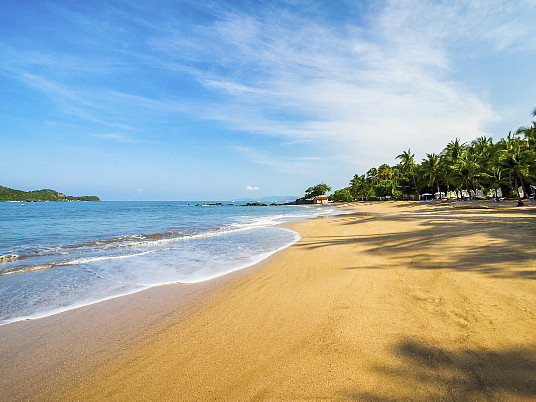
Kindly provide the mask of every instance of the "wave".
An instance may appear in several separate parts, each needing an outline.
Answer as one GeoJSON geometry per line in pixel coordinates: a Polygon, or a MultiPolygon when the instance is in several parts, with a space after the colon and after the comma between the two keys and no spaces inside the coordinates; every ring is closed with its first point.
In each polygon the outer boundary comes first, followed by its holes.
{"type": "Polygon", "coordinates": [[[20,321],[33,320],[48,317],[60,313],[77,309],[99,303],[105,301],[140,292],[148,288],[146,287],[138,287],[138,288],[99,298],[89,301],[80,302],[74,303],[68,306],[64,306],[51,308],[44,311],[40,311],[24,315],[6,318],[2,319],[0,316],[0,326],[9,324],[20,321]]]}
{"type": "MultiPolygon", "coordinates": [[[[0,325],[11,322],[42,317],[168,283],[178,283],[187,284],[205,281],[252,265],[299,240],[299,234],[287,228],[262,229],[275,226],[286,222],[344,213],[336,207],[326,208],[306,208],[298,206],[293,208],[271,209],[276,215],[266,216],[266,211],[259,209],[236,209],[229,214],[224,210],[211,210],[206,213],[199,210],[158,213],[148,217],[152,220],[127,221],[115,226],[105,226],[103,230],[78,230],[86,226],[70,225],[56,243],[43,244],[35,243],[42,239],[47,242],[47,236],[35,237],[35,242],[2,250],[0,257],[0,273],[4,287],[0,307],[0,325]],[[44,271],[40,273],[22,275],[36,271],[44,271]],[[19,272],[20,276],[8,275],[19,272]]],[[[130,220],[137,218],[135,211],[130,220]]]]}
{"type": "MultiPolygon", "coordinates": [[[[225,229],[221,227],[219,231],[212,231],[190,235],[185,235],[177,237],[162,238],[157,240],[153,240],[131,241],[135,238],[147,238],[152,239],[162,237],[161,234],[128,236],[128,240],[122,242],[114,241],[114,245],[110,247],[110,242],[103,241],[91,243],[91,245],[98,245],[107,244],[101,248],[105,250],[119,247],[123,248],[146,247],[161,245],[182,241],[220,236],[227,234],[256,228],[256,225],[225,229]]],[[[144,255],[156,252],[163,250],[160,249],[134,253],[115,255],[84,257],[71,259],[38,265],[27,265],[0,270],[0,276],[9,274],[34,272],[54,268],[60,266],[76,265],[98,261],[128,258],[144,255]]],[[[17,259],[27,258],[30,256],[17,256],[17,259]]],[[[49,254],[49,249],[41,254],[44,255],[49,254]]],[[[57,251],[53,254],[65,255],[57,251]]],[[[39,252],[33,251],[34,256],[39,252]]],[[[57,249],[67,248],[65,247],[58,247],[57,249]]],[[[5,261],[16,261],[14,259],[5,261]]],[[[73,247],[67,247],[72,249],[73,247]]]]}
{"type": "MultiPolygon", "coordinates": [[[[63,305],[53,305],[48,308],[43,309],[32,312],[24,311],[24,314],[0,317],[0,326],[19,321],[37,319],[53,315],[59,313],[98,303],[103,301],[112,299],[139,292],[152,287],[173,284],[190,284],[204,282],[254,265],[258,263],[279,251],[297,242],[301,237],[298,233],[286,228],[279,229],[293,234],[292,239],[279,247],[259,254],[251,257],[246,261],[228,267],[224,270],[214,272],[210,274],[190,280],[161,280],[151,283],[136,283],[119,280],[116,278],[109,278],[104,274],[100,272],[96,272],[85,266],[85,270],[95,275],[97,278],[115,283],[127,285],[129,286],[118,291],[114,290],[106,296],[101,295],[96,297],[63,305]]],[[[134,254],[123,257],[136,256],[134,254]]],[[[78,262],[83,263],[82,258],[78,262]]]]}
{"type": "Polygon", "coordinates": [[[337,212],[337,208],[323,209],[316,209],[310,208],[306,213],[288,213],[269,216],[253,217],[246,215],[238,217],[245,221],[232,223],[219,227],[212,227],[188,231],[167,231],[159,233],[126,235],[89,242],[31,250],[24,253],[0,255],[0,265],[9,265],[0,270],[0,276],[9,274],[33,272],[62,266],[83,264],[96,261],[129,258],[159,251],[162,249],[115,255],[87,256],[44,263],[29,264],[21,266],[12,266],[15,261],[40,257],[48,257],[67,256],[75,254],[93,254],[128,248],[143,248],[159,246],[182,241],[188,241],[196,239],[214,237],[232,233],[264,227],[269,227],[293,220],[313,218],[323,215],[331,215],[337,212]]]}
{"type": "MultiPolygon", "coordinates": [[[[170,235],[170,232],[148,235],[144,235],[124,236],[122,240],[118,238],[111,241],[100,241],[92,243],[86,243],[86,245],[99,246],[101,250],[107,250],[115,248],[138,248],[169,244],[181,241],[187,241],[196,239],[214,237],[255,228],[259,226],[253,224],[249,226],[243,226],[235,228],[211,228],[211,231],[189,235],[183,235],[175,237],[165,237],[170,235]],[[133,239],[148,239],[150,240],[133,241],[133,239]]],[[[134,257],[162,251],[161,249],[125,254],[83,257],[36,265],[26,265],[0,270],[0,276],[9,274],[34,272],[54,268],[60,266],[77,265],[99,261],[121,259],[134,257]]],[[[81,247],[64,246],[54,248],[54,255],[65,255],[65,253],[59,252],[57,250],[66,248],[71,249],[81,247]]],[[[51,248],[43,251],[34,251],[30,254],[50,255],[51,248]]],[[[15,261],[16,259],[29,258],[29,255],[17,257],[6,261],[15,261]]]]}
{"type": "Polygon", "coordinates": [[[70,260],[60,261],[47,264],[30,266],[32,265],[18,267],[8,270],[0,271],[0,276],[5,275],[18,273],[22,273],[33,272],[56,267],[61,266],[78,265],[93,262],[99,261],[121,259],[134,257],[148,254],[157,252],[163,250],[150,250],[147,251],[136,253],[117,255],[102,256],[88,257],[77,258],[70,260]]]}
{"type": "Polygon", "coordinates": [[[6,262],[11,262],[22,258],[24,257],[16,254],[7,254],[5,255],[0,255],[0,264],[6,262]]]}

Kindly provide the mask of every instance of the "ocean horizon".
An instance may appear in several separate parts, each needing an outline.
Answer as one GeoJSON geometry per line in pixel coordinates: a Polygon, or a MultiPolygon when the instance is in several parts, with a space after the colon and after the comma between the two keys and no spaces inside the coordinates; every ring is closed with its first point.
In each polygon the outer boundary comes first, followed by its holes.
{"type": "Polygon", "coordinates": [[[188,284],[209,280],[252,265],[299,240],[299,234],[287,228],[277,227],[281,223],[340,213],[336,207],[313,208],[302,206],[244,206],[239,203],[229,206],[227,201],[103,201],[66,203],[56,202],[0,203],[0,326],[22,320],[39,318],[165,284],[176,283],[188,284]],[[208,205],[217,203],[225,205],[208,205]]]}

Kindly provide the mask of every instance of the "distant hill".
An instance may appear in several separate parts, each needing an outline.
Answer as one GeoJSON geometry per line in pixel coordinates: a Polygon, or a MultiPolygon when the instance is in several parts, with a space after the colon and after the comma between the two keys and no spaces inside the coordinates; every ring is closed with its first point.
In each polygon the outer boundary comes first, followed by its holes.
{"type": "Polygon", "coordinates": [[[76,201],[100,201],[99,197],[95,196],[67,196],[54,190],[48,189],[29,191],[28,192],[9,188],[8,187],[0,186],[0,201],[22,201],[26,202],[43,201],[63,202],[76,201]]]}

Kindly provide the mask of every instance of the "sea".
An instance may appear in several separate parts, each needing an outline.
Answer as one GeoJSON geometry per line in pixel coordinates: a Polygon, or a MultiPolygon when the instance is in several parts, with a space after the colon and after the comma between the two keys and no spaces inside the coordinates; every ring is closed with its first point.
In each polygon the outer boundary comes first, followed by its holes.
{"type": "Polygon", "coordinates": [[[36,202],[26,203],[0,202],[0,325],[28,319],[36,319],[160,285],[174,283],[189,284],[209,280],[252,265],[299,240],[299,234],[289,229],[276,226],[282,223],[341,213],[337,208],[330,206],[315,208],[303,206],[244,206],[239,203],[228,205],[210,205],[216,202],[168,202],[103,201],[99,202],[36,202]]]}

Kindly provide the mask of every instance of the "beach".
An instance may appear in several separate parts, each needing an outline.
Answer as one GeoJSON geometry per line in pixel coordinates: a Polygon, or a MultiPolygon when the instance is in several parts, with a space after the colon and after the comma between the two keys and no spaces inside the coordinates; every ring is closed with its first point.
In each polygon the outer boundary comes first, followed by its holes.
{"type": "Polygon", "coordinates": [[[0,384],[5,400],[446,400],[530,400],[536,398],[536,205],[531,201],[521,208],[514,207],[514,201],[437,203],[411,202],[357,203],[345,206],[354,213],[287,224],[302,236],[298,242],[254,266],[211,281],[190,285],[165,285],[37,320],[18,322],[0,327],[0,384]]]}

